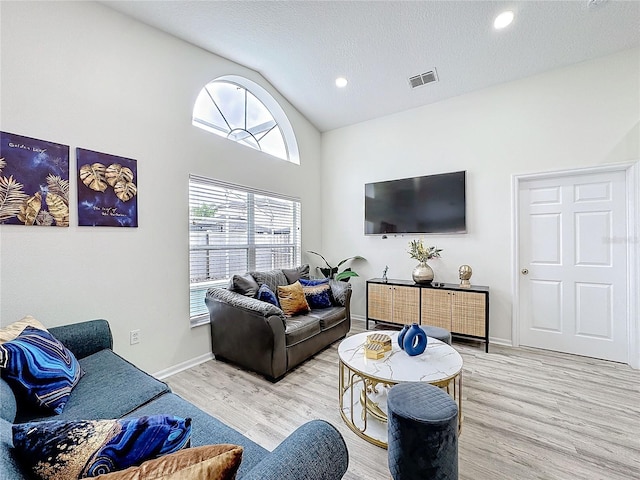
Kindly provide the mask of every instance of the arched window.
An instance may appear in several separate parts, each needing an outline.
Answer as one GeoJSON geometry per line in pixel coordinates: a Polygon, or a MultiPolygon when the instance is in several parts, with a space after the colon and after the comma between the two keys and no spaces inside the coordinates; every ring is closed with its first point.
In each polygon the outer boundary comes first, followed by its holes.
{"type": "Polygon", "coordinates": [[[281,159],[299,164],[299,153],[293,129],[286,115],[278,103],[264,88],[245,78],[233,75],[218,77],[206,85],[199,94],[194,105],[192,123],[198,127],[281,159]]]}

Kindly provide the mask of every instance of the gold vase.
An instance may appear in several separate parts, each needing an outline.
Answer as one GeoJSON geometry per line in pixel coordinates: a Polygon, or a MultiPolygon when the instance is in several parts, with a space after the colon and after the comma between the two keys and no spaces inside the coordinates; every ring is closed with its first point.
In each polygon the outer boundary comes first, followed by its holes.
{"type": "Polygon", "coordinates": [[[434,273],[431,267],[425,262],[422,262],[413,269],[412,273],[412,277],[415,283],[422,284],[429,284],[433,281],[434,277],[434,273]]]}

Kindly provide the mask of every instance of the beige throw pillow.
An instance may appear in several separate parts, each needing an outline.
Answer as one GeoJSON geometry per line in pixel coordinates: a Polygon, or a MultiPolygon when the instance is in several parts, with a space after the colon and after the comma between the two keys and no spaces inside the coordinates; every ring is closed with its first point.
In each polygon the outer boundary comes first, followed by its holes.
{"type": "Polygon", "coordinates": [[[192,480],[196,479],[219,480],[234,480],[241,461],[244,448],[234,445],[222,444],[220,445],[210,445],[185,449],[156,459],[146,461],[137,467],[131,467],[125,470],[97,476],[98,480],[192,480]]]}
{"type": "Polygon", "coordinates": [[[9,325],[0,329],[0,344],[11,341],[17,338],[22,332],[26,327],[31,327],[46,331],[48,331],[40,322],[31,316],[25,316],[24,318],[9,325]]]}

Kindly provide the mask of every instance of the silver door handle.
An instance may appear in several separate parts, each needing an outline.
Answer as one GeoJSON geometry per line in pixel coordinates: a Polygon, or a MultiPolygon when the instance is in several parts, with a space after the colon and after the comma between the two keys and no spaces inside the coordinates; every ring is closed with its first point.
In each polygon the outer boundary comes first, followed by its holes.
{"type": "Polygon", "coordinates": [[[524,268],[521,271],[521,273],[524,275],[528,275],[529,272],[528,269],[524,268]]]}

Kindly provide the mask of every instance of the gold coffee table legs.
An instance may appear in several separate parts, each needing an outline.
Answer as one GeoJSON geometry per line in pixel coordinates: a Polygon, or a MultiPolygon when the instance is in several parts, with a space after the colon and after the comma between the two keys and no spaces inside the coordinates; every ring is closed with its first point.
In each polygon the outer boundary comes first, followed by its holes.
{"type": "MultiPolygon", "coordinates": [[[[381,381],[367,376],[350,368],[340,361],[339,366],[339,397],[340,413],[346,425],[360,437],[377,446],[387,449],[387,432],[386,393],[389,387],[395,384],[381,381]]],[[[459,418],[458,433],[462,425],[462,371],[453,378],[431,384],[447,390],[458,403],[458,412],[459,418]]]]}

